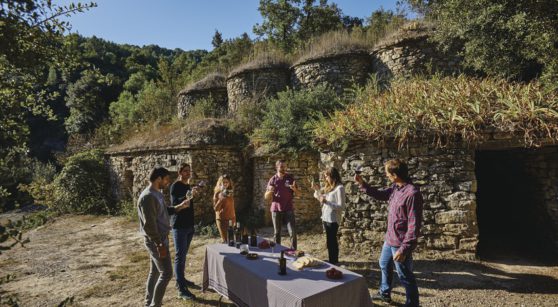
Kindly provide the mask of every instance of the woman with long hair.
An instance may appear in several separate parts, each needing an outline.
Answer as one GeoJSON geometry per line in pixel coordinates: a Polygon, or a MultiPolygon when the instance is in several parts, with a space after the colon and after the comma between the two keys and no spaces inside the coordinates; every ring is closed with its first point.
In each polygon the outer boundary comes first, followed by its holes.
{"type": "Polygon", "coordinates": [[[320,193],[320,188],[318,184],[313,184],[314,196],[322,205],[322,213],[321,217],[326,234],[326,239],[329,259],[328,262],[332,264],[337,264],[338,262],[339,250],[337,236],[341,215],[345,205],[345,190],[342,184],[341,177],[338,170],[333,167],[329,167],[324,172],[325,185],[323,190],[320,193]]]}
{"type": "Polygon", "coordinates": [[[213,205],[215,213],[216,223],[218,229],[223,243],[227,243],[227,228],[231,220],[233,225],[236,224],[236,219],[233,194],[233,183],[230,177],[227,174],[220,176],[214,188],[213,205]]]}

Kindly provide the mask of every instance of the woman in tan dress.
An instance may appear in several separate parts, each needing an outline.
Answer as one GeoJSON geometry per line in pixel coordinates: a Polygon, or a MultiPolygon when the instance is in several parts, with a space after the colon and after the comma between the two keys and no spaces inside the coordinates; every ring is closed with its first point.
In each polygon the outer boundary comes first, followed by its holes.
{"type": "Polygon", "coordinates": [[[213,203],[216,219],[216,223],[223,243],[227,243],[227,230],[230,220],[234,226],[236,221],[233,193],[233,182],[227,174],[220,176],[214,189],[213,203]]]}

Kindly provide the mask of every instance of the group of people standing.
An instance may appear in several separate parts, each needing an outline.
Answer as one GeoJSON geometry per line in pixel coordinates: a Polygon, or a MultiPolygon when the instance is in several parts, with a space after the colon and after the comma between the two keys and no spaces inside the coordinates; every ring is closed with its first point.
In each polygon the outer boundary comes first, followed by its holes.
{"type": "MultiPolygon", "coordinates": [[[[161,306],[165,290],[172,276],[172,266],[169,254],[168,234],[172,230],[176,253],[174,261],[174,270],[179,297],[185,299],[196,298],[187,288],[195,285],[184,277],[186,257],[194,232],[194,208],[193,199],[199,192],[199,188],[191,186],[188,182],[192,171],[188,164],[182,164],[179,170],[179,179],[170,187],[171,205],[166,207],[161,191],[170,185],[170,172],[162,167],[153,169],[150,175],[150,185],[140,194],[138,202],[138,213],[140,221],[140,232],[145,236],[145,246],[149,253],[151,262],[147,283],[145,302],[146,306],[161,306]]],[[[385,189],[377,189],[367,184],[358,173],[354,178],[362,192],[376,199],[388,202],[388,217],[387,230],[379,261],[382,274],[379,292],[372,298],[390,302],[391,298],[392,281],[394,266],[406,292],[406,306],[419,306],[418,288],[412,270],[412,252],[416,246],[422,221],[422,197],[419,190],[410,180],[407,166],[403,161],[396,159],[385,163],[385,172],[392,185],[385,189]]],[[[268,182],[264,198],[271,203],[270,208],[274,230],[274,240],[280,245],[282,225],[286,223],[291,243],[291,248],[297,249],[296,221],[294,211],[294,198],[301,190],[294,177],[288,173],[286,161],[278,160],[275,165],[277,171],[268,182]]],[[[337,236],[345,204],[345,191],[339,171],[331,166],[323,172],[324,185],[322,189],[317,183],[311,183],[315,198],[321,205],[321,218],[326,237],[329,264],[339,264],[339,246],[337,236]]],[[[218,180],[213,192],[213,206],[217,226],[222,242],[226,242],[226,230],[230,222],[236,223],[234,204],[232,179],[227,175],[221,175],[218,180]]]]}

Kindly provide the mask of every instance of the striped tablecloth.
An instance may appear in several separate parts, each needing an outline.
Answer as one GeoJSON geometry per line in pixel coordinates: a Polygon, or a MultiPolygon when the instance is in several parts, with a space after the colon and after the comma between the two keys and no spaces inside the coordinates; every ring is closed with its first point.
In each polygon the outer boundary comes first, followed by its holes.
{"type": "Polygon", "coordinates": [[[287,275],[278,275],[278,265],[279,251],[286,247],[276,246],[274,255],[270,249],[262,250],[251,247],[251,252],[259,253],[259,258],[255,260],[249,260],[244,256],[239,254],[239,250],[224,244],[213,244],[206,247],[203,276],[203,286],[202,290],[213,289],[239,306],[261,307],[266,306],[303,306],[307,307],[316,306],[372,306],[365,279],[359,274],[337,267],[345,275],[339,280],[333,280],[326,278],[325,271],[334,266],[326,263],[316,268],[307,268],[301,271],[295,269],[289,264],[293,261],[287,261],[287,275]]]}

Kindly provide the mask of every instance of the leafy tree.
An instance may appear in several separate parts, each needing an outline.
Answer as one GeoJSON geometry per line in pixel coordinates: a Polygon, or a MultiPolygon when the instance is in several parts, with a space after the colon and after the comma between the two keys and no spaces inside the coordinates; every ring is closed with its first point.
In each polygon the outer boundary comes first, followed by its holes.
{"type": "Polygon", "coordinates": [[[305,0],[301,11],[302,13],[299,22],[297,37],[299,43],[306,42],[314,36],[318,36],[324,33],[342,28],[343,26],[342,17],[342,13],[335,3],[329,4],[328,5],[327,0],[319,0],[318,5],[314,5],[315,0],[305,0]]]}
{"type": "Polygon", "coordinates": [[[359,28],[363,27],[364,21],[362,18],[354,17],[346,15],[342,17],[343,28],[347,29],[349,32],[353,30],[355,28],[359,28]]]}
{"type": "Polygon", "coordinates": [[[402,23],[407,19],[401,14],[397,14],[390,10],[385,10],[381,8],[372,13],[367,19],[367,25],[366,29],[371,36],[379,38],[384,36],[386,32],[391,26],[395,26],[402,23]]]}
{"type": "Polygon", "coordinates": [[[215,48],[217,48],[221,46],[223,42],[222,34],[217,30],[215,30],[215,33],[212,39],[212,46],[215,48]]]}
{"type": "Polygon", "coordinates": [[[102,98],[103,90],[111,84],[110,76],[104,76],[95,70],[84,70],[82,74],[81,78],[69,86],[67,92],[66,103],[70,110],[70,115],[66,118],[65,125],[68,132],[72,134],[75,133],[81,134],[90,132],[94,130],[101,121],[105,118],[108,111],[108,103],[102,98]]]}
{"type": "Polygon", "coordinates": [[[301,9],[297,6],[302,2],[299,0],[260,0],[260,4],[258,9],[264,20],[263,20],[262,24],[256,24],[253,28],[253,32],[260,37],[266,37],[271,43],[276,45],[286,52],[288,52],[293,49],[296,43],[296,39],[295,35],[298,22],[301,16],[301,9]]]}
{"type": "Polygon", "coordinates": [[[69,24],[56,19],[60,16],[72,14],[86,10],[96,5],[93,3],[85,5],[79,4],[71,4],[67,6],[55,6],[51,1],[35,0],[0,0],[0,90],[0,101],[2,101],[2,111],[0,115],[0,210],[13,207],[16,199],[8,196],[16,191],[17,182],[22,178],[12,176],[21,165],[22,161],[28,150],[29,127],[27,123],[28,116],[32,115],[43,116],[54,119],[54,115],[47,102],[57,96],[53,92],[48,92],[45,88],[48,78],[50,67],[65,68],[68,59],[63,51],[62,34],[69,24]]]}
{"type": "MultiPolygon", "coordinates": [[[[57,95],[46,90],[45,85],[49,79],[49,67],[65,67],[68,60],[62,46],[62,34],[69,24],[56,19],[62,15],[68,15],[86,10],[96,5],[93,3],[85,5],[79,4],[71,4],[67,6],[55,6],[51,1],[35,0],[0,0],[0,99],[1,103],[0,126],[0,212],[14,207],[16,203],[17,185],[23,178],[28,147],[29,127],[26,119],[31,115],[42,116],[53,119],[53,113],[47,103],[57,95]]],[[[9,239],[15,239],[17,243],[24,243],[19,229],[20,225],[9,224],[0,228],[0,251],[8,249],[14,245],[2,245],[9,239]]]]}
{"type": "Polygon", "coordinates": [[[416,7],[425,8],[427,18],[434,20],[438,27],[435,38],[445,49],[452,49],[459,50],[464,58],[465,65],[476,70],[492,75],[519,80],[528,80],[541,75],[543,80],[549,85],[556,88],[558,80],[558,2],[554,0],[533,1],[529,0],[511,1],[489,0],[447,0],[425,1],[409,1],[416,7]]]}

